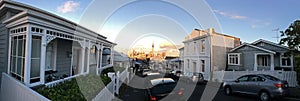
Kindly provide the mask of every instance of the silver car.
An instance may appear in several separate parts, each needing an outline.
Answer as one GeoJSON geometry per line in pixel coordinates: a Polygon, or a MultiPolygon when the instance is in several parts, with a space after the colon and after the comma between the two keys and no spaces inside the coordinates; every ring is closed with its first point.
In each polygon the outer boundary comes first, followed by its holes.
{"type": "Polygon", "coordinates": [[[226,95],[230,95],[233,93],[241,93],[254,95],[258,95],[261,101],[268,101],[275,97],[282,97],[286,95],[287,93],[288,88],[288,84],[287,81],[283,81],[277,78],[270,75],[260,74],[253,74],[251,75],[245,75],[240,77],[234,81],[230,81],[226,82],[223,83],[223,87],[226,95]]]}

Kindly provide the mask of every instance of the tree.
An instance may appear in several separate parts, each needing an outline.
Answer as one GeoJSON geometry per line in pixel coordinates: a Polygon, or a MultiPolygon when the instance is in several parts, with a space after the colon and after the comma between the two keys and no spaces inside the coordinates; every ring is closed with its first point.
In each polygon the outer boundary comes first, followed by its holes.
{"type": "MultiPolygon", "coordinates": [[[[298,20],[294,21],[285,31],[280,31],[282,39],[281,37],[281,39],[279,44],[284,45],[288,45],[289,49],[291,50],[287,52],[287,55],[293,55],[294,57],[294,66],[296,73],[297,71],[298,77],[298,81],[300,81],[299,78],[300,80],[300,53],[299,55],[300,47],[300,20],[298,20]]],[[[300,82],[299,83],[300,85],[300,82]]]]}
{"type": "Polygon", "coordinates": [[[300,20],[298,20],[294,21],[285,31],[280,31],[282,39],[281,37],[281,39],[279,44],[284,44],[288,45],[289,49],[297,51],[299,51],[300,47],[300,20]]]}

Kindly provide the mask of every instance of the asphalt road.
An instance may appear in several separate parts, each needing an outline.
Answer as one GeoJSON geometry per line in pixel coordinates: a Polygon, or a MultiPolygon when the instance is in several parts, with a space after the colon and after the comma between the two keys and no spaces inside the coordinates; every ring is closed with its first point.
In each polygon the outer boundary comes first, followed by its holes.
{"type": "MultiPolygon", "coordinates": [[[[188,101],[201,101],[199,100],[206,101],[212,101],[210,100],[217,101],[258,101],[257,97],[253,96],[245,95],[235,94],[231,96],[228,96],[224,94],[222,89],[219,89],[219,85],[210,83],[206,84],[202,84],[198,85],[192,83],[180,82],[176,85],[179,87],[185,87],[184,96],[188,101]],[[205,86],[208,85],[207,87],[205,86]]],[[[148,98],[146,97],[145,92],[146,91],[144,86],[142,85],[145,85],[144,79],[138,76],[134,76],[130,83],[124,85],[128,85],[125,88],[120,91],[120,94],[117,98],[116,96],[116,101],[147,101],[148,98]]],[[[284,98],[280,99],[275,99],[275,101],[300,101],[300,100],[287,98],[284,98]]]]}

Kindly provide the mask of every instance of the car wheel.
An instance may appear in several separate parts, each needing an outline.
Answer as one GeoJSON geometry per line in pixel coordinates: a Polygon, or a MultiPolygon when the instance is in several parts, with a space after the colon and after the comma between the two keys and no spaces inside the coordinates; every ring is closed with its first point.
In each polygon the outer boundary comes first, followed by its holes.
{"type": "Polygon", "coordinates": [[[224,90],[226,95],[231,95],[232,93],[232,89],[228,86],[226,86],[224,90]]]}
{"type": "Polygon", "coordinates": [[[259,94],[260,100],[261,101],[269,101],[270,100],[270,96],[268,92],[264,91],[263,91],[259,94]]]}

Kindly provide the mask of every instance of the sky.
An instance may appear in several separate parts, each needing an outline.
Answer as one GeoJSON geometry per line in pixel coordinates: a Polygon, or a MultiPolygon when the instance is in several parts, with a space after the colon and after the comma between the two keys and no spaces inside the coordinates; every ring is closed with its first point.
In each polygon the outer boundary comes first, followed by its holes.
{"type": "Polygon", "coordinates": [[[126,5],[113,7],[122,1],[110,2],[114,0],[98,0],[43,0],[43,2],[38,2],[38,0],[15,0],[41,9],[42,9],[60,16],[100,33],[109,38],[107,39],[118,44],[114,49],[124,52],[132,48],[143,46],[150,48],[153,40],[155,44],[155,49],[159,50],[172,52],[183,45],[184,37],[191,33],[194,28],[205,29],[210,27],[210,22],[216,25],[213,20],[215,19],[220,28],[216,28],[218,32],[241,38],[241,41],[250,43],[260,39],[265,39],[277,43],[277,39],[276,36],[280,36],[278,31],[284,30],[294,21],[300,17],[300,13],[296,12],[300,3],[300,0],[190,0],[182,2],[182,4],[176,4],[165,1],[157,0],[142,0],[126,3],[126,5]],[[176,46],[171,48],[166,48],[166,45],[176,46]],[[96,8],[92,8],[94,4],[96,8]],[[83,18],[91,18],[86,20],[83,18]],[[114,12],[107,12],[111,10],[114,12]],[[200,16],[197,16],[198,12],[200,16]],[[185,6],[180,6],[185,4],[185,6]],[[213,16],[210,15],[211,12],[213,16]]]}

